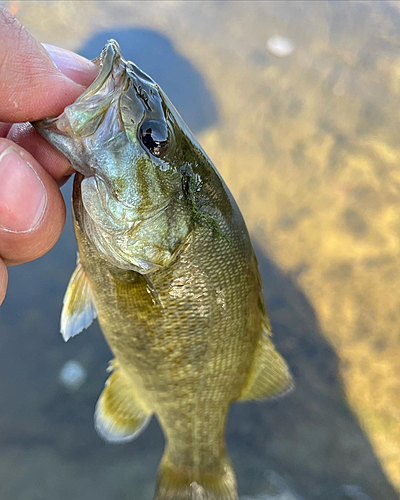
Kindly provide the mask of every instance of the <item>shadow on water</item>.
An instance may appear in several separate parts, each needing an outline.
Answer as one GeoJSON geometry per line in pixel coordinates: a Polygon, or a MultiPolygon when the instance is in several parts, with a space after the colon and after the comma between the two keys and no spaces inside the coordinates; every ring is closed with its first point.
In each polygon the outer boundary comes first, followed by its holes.
{"type": "Polygon", "coordinates": [[[296,388],[294,392],[282,399],[270,402],[233,405],[229,420],[228,437],[239,480],[243,493],[262,492],[266,482],[265,473],[269,468],[279,473],[307,500],[343,500],[360,496],[349,497],[340,493],[340,485],[358,485],[374,500],[398,500],[398,495],[388,481],[368,439],[348,405],[340,374],[338,357],[321,331],[312,306],[290,276],[286,275],[272,263],[260,248],[256,248],[264,287],[264,296],[274,332],[274,343],[290,365],[296,382],[296,388]]]}
{"type": "Polygon", "coordinates": [[[78,52],[86,58],[93,59],[99,55],[107,40],[113,38],[120,44],[123,57],[134,62],[140,68],[147,73],[161,86],[193,132],[196,133],[216,123],[218,117],[216,105],[206,85],[202,76],[189,60],[177,52],[169,39],[154,30],[139,28],[124,29],[105,31],[94,34],[78,52]]]}

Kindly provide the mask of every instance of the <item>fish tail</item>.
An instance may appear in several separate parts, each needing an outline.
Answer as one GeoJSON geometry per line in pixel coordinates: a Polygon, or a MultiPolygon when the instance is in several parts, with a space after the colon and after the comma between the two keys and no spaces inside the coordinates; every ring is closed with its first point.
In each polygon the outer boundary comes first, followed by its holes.
{"type": "Polygon", "coordinates": [[[190,467],[176,467],[169,463],[164,458],[160,466],[158,482],[154,500],[238,500],[236,481],[235,474],[228,458],[226,456],[215,469],[209,470],[200,470],[190,467]]]}

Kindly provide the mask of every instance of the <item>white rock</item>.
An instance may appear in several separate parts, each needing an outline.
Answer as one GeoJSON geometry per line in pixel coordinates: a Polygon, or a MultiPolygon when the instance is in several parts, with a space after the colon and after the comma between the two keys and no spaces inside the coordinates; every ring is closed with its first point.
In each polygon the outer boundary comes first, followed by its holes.
{"type": "Polygon", "coordinates": [[[266,43],[267,50],[274,55],[278,57],[286,57],[292,54],[294,49],[294,45],[292,41],[285,37],[277,35],[269,38],[266,43]]]}
{"type": "Polygon", "coordinates": [[[78,361],[72,360],[68,360],[63,366],[60,371],[59,375],[59,379],[60,383],[68,389],[73,391],[79,389],[86,380],[86,371],[82,365],[78,361]]]}
{"type": "Polygon", "coordinates": [[[267,488],[268,492],[262,494],[255,497],[244,497],[240,500],[302,500],[302,498],[292,491],[286,482],[276,471],[270,470],[265,473],[268,485],[267,488]]]}

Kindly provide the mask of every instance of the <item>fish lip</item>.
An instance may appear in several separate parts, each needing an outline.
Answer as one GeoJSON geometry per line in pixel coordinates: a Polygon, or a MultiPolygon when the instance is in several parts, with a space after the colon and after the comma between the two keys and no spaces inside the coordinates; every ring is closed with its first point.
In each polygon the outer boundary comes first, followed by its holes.
{"type": "MultiPolygon", "coordinates": [[[[120,45],[113,39],[109,39],[105,45],[100,55],[91,61],[100,68],[101,68],[99,73],[96,78],[89,86],[71,105],[74,105],[97,93],[104,84],[112,72],[117,59],[122,59],[120,45]]],[[[57,122],[59,122],[60,118],[65,113],[65,109],[58,117],[49,117],[33,122],[35,128],[42,129],[48,129],[56,126],[57,132],[62,133],[64,131],[57,126],[57,122]]]]}
{"type": "Polygon", "coordinates": [[[114,39],[109,39],[105,45],[100,55],[91,61],[101,68],[99,74],[89,87],[79,96],[75,103],[83,100],[96,94],[103,86],[116,66],[120,65],[119,60],[122,60],[124,66],[126,66],[126,61],[122,58],[120,46],[114,39]]]}
{"type": "MultiPolygon", "coordinates": [[[[83,105],[96,102],[99,109],[99,116],[109,108],[117,100],[122,96],[121,87],[127,79],[127,62],[122,56],[119,44],[114,40],[110,38],[105,45],[100,55],[91,61],[100,68],[99,73],[96,78],[73,103],[65,107],[64,111],[58,117],[48,117],[33,123],[37,130],[44,133],[48,130],[52,130],[59,135],[64,135],[76,138],[84,138],[94,134],[90,132],[81,131],[79,121],[76,123],[74,114],[70,114],[72,109],[73,111],[83,105]],[[112,81],[114,88],[108,88],[107,95],[103,95],[102,88],[106,85],[108,81],[112,81]]],[[[83,122],[83,128],[85,128],[85,122],[83,122]]],[[[85,175],[88,172],[80,172],[85,175]]],[[[92,115],[94,120],[96,115],[92,115]]]]}
{"type": "Polygon", "coordinates": [[[143,99],[143,90],[141,86],[141,81],[156,88],[157,86],[153,79],[143,71],[134,63],[132,61],[126,60],[122,57],[120,45],[113,39],[109,39],[104,47],[100,56],[96,58],[92,61],[102,69],[96,79],[78,99],[80,101],[97,93],[104,84],[116,67],[123,66],[124,68],[124,72],[132,81],[135,90],[136,96],[145,106],[146,104],[145,99],[143,99]]]}

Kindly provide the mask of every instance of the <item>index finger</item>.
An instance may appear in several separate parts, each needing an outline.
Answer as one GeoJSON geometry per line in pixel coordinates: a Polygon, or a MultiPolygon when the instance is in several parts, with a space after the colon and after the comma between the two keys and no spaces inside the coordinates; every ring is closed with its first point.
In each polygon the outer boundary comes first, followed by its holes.
{"type": "Polygon", "coordinates": [[[0,7],[0,112],[0,122],[21,122],[38,120],[48,116],[56,116],[64,110],[65,106],[71,103],[84,91],[84,87],[66,76],[55,66],[44,47],[10,14],[5,9],[0,7]]]}

